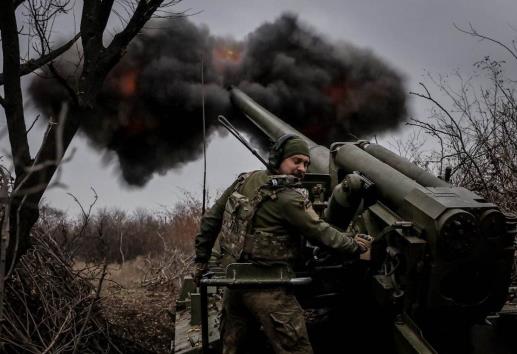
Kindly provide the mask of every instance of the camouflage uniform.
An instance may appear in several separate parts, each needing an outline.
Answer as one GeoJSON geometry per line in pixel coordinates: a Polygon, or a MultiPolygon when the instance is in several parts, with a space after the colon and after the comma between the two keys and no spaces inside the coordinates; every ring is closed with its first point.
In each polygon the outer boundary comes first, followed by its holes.
{"type": "MultiPolygon", "coordinates": [[[[261,194],[249,228],[247,237],[234,238],[236,243],[242,243],[239,247],[228,247],[228,242],[221,241],[223,257],[228,257],[232,260],[249,261],[261,264],[274,263],[281,261],[289,263],[295,259],[301,235],[315,243],[322,244],[345,253],[360,253],[352,234],[340,232],[319,218],[313,209],[304,191],[292,185],[272,186],[271,177],[267,171],[256,171],[251,173],[241,175],[223,194],[202,219],[200,232],[196,238],[196,262],[207,262],[210,257],[212,248],[217,238],[229,207],[229,199],[235,191],[252,201],[257,199],[257,195],[261,194]]],[[[239,353],[239,341],[247,331],[249,320],[255,318],[262,326],[276,353],[313,353],[308,337],[302,310],[295,297],[286,289],[255,289],[251,290],[227,289],[225,294],[223,316],[223,353],[239,353]]],[[[222,234],[224,238],[228,233],[224,231],[232,226],[224,225],[222,234]]]]}

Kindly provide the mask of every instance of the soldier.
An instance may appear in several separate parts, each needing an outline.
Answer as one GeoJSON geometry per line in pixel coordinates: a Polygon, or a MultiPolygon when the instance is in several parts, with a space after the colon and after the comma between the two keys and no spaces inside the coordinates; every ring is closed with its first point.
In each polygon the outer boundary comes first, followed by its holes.
{"type": "MultiPolygon", "coordinates": [[[[304,176],[310,161],[310,154],[308,146],[304,140],[292,134],[286,134],[279,139],[272,148],[269,159],[270,171],[257,171],[241,174],[238,178],[223,194],[201,220],[200,232],[196,238],[196,267],[194,278],[197,283],[206,271],[212,248],[218,236],[223,259],[227,262],[238,261],[252,262],[266,266],[273,263],[291,263],[296,259],[300,242],[300,234],[313,243],[325,245],[345,254],[357,254],[368,251],[370,242],[359,236],[339,231],[320,219],[312,207],[305,190],[297,182],[304,176]]],[[[273,289],[225,289],[222,329],[223,354],[237,353],[242,352],[240,340],[245,337],[250,321],[258,320],[276,353],[312,353],[302,309],[294,295],[287,289],[281,288],[273,289]]]]}

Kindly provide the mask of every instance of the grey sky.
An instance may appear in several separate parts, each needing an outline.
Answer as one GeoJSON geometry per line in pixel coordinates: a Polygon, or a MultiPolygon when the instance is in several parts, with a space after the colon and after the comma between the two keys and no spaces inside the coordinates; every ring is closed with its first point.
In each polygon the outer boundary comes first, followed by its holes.
{"type": "MultiPolygon", "coordinates": [[[[458,69],[470,74],[474,62],[487,55],[500,59],[508,59],[508,55],[498,47],[487,42],[481,42],[455,30],[453,23],[465,28],[471,22],[478,31],[507,42],[517,37],[517,2],[513,0],[381,0],[344,1],[267,0],[255,1],[231,0],[183,0],[178,9],[190,9],[191,13],[201,12],[189,18],[194,22],[206,24],[214,35],[225,35],[240,39],[266,21],[272,21],[285,11],[293,12],[317,31],[335,40],[343,40],[371,50],[405,75],[408,90],[418,90],[418,81],[429,82],[425,71],[435,74],[446,74],[458,69]]],[[[171,207],[181,198],[184,191],[192,193],[197,196],[201,196],[202,168],[201,161],[189,163],[180,169],[169,171],[165,176],[155,176],[144,189],[126,188],[120,183],[116,163],[106,163],[103,154],[90,148],[83,137],[77,135],[72,144],[76,154],[61,169],[60,180],[68,188],[53,188],[46,193],[46,201],[56,207],[74,212],[78,211],[67,192],[73,193],[86,205],[92,198],[90,187],[94,187],[99,196],[98,207],[111,206],[132,210],[139,207],[157,209],[162,206],[171,207]]],[[[244,170],[260,168],[260,164],[231,137],[222,139],[217,137],[210,142],[208,150],[208,176],[209,190],[213,193],[231,183],[236,174],[244,170]]],[[[427,107],[424,102],[410,97],[411,114],[420,118],[425,118],[427,107]]],[[[40,129],[32,133],[33,153],[42,133],[40,129]]],[[[7,136],[2,136],[1,147],[7,146],[7,136]]],[[[517,77],[514,65],[512,76],[517,77]]],[[[71,28],[59,31],[65,34],[71,28]]],[[[1,124],[6,124],[2,116],[1,124]]]]}

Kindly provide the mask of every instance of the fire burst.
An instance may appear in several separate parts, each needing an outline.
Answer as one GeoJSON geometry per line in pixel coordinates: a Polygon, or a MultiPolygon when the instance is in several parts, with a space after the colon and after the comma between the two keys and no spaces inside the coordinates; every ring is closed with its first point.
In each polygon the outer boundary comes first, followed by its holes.
{"type": "Polygon", "coordinates": [[[118,89],[122,96],[126,97],[130,97],[135,95],[137,88],[137,81],[138,75],[136,70],[131,70],[124,73],[119,77],[118,82],[118,89]]]}
{"type": "Polygon", "coordinates": [[[215,59],[220,61],[224,61],[233,63],[237,63],[240,61],[241,57],[241,52],[238,50],[233,48],[223,47],[218,47],[214,48],[213,53],[215,59]]]}
{"type": "Polygon", "coordinates": [[[328,86],[323,89],[323,93],[331,100],[332,104],[337,105],[345,100],[346,97],[348,92],[348,89],[345,84],[340,84],[342,85],[332,85],[328,86]]]}

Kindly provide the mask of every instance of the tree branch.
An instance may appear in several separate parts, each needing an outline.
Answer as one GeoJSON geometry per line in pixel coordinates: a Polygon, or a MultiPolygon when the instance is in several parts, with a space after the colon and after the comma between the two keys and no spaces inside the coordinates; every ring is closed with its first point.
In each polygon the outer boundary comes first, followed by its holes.
{"type": "Polygon", "coordinates": [[[424,83],[420,82],[419,84],[423,87],[426,92],[426,95],[414,92],[409,93],[419,97],[424,98],[430,101],[434,104],[448,117],[449,121],[453,124],[456,129],[457,139],[461,147],[461,152],[466,155],[466,156],[476,170],[482,183],[486,193],[488,193],[489,189],[486,182],[483,178],[483,174],[479,166],[468,150],[466,146],[465,142],[463,138],[462,128],[458,124],[458,123],[452,116],[449,111],[434,98],[431,95],[424,83]]]}
{"type": "Polygon", "coordinates": [[[27,129],[26,134],[28,134],[32,129],[37,121],[38,121],[40,117],[39,113],[33,121],[29,128],[27,129]]]}
{"type": "Polygon", "coordinates": [[[509,47],[500,41],[479,33],[472,25],[473,24],[469,23],[470,30],[466,30],[458,26],[454,23],[453,24],[453,25],[457,30],[461,32],[481,39],[482,40],[486,40],[499,45],[505,49],[517,60],[517,53],[514,51],[509,47]]]}
{"type": "MultiPolygon", "coordinates": [[[[80,33],[78,33],[69,41],[60,47],[39,58],[30,60],[20,66],[20,76],[24,76],[49,63],[68,50],[80,37],[80,33]]],[[[4,74],[0,72],[0,86],[4,85],[4,74]]]]}
{"type": "Polygon", "coordinates": [[[155,0],[139,1],[127,25],[122,31],[115,35],[112,41],[106,49],[103,45],[102,40],[103,31],[100,27],[103,22],[109,7],[112,3],[111,0],[107,0],[101,4],[93,1],[85,2],[83,8],[83,14],[81,20],[81,34],[84,52],[84,60],[82,76],[80,84],[80,89],[81,93],[79,97],[80,104],[86,106],[94,106],[94,100],[101,88],[102,84],[98,77],[104,78],[119,60],[123,55],[129,42],[134,38],[163,2],[163,0],[155,0]]]}
{"type": "Polygon", "coordinates": [[[124,30],[115,35],[107,50],[107,59],[105,64],[111,68],[118,59],[122,56],[125,49],[131,40],[131,39],[135,37],[152,15],[160,6],[163,0],[152,0],[148,1],[140,1],[127,25],[124,30]]]}
{"type": "Polygon", "coordinates": [[[108,20],[110,16],[112,7],[114,2],[114,0],[103,0],[100,6],[98,17],[98,27],[97,27],[99,32],[103,33],[106,27],[108,20]]]}
{"type": "Polygon", "coordinates": [[[77,106],[78,102],[77,95],[76,93],[66,80],[59,73],[55,68],[53,64],[49,64],[49,68],[50,72],[54,75],[55,79],[63,86],[68,93],[75,106],[77,106]]]}
{"type": "Polygon", "coordinates": [[[83,9],[81,18],[80,29],[81,36],[84,54],[85,54],[82,75],[88,77],[90,71],[90,67],[94,65],[100,50],[102,49],[102,32],[100,35],[95,24],[97,13],[98,1],[85,1],[83,4],[83,9]]]}

